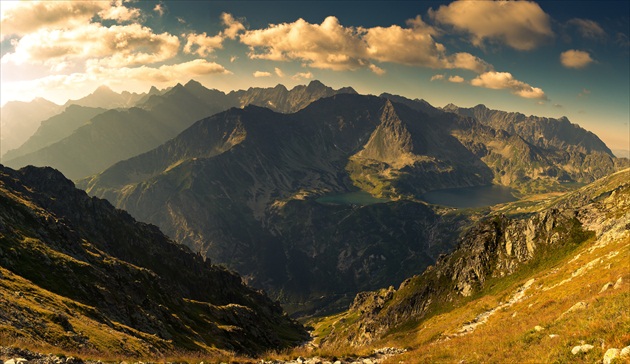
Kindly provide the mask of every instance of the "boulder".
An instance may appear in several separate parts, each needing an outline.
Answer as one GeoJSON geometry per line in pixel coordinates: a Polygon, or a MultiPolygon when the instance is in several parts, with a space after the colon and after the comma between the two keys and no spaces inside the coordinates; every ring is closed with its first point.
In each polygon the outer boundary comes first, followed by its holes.
{"type": "Polygon", "coordinates": [[[612,349],[608,349],[604,355],[603,360],[603,364],[610,364],[612,363],[614,359],[618,358],[620,355],[620,350],[615,348],[610,348],[612,349]]]}
{"type": "Polygon", "coordinates": [[[594,347],[593,345],[587,344],[582,344],[584,345],[579,345],[572,348],[571,352],[574,356],[575,355],[582,352],[585,353],[593,349],[594,347]]]}
{"type": "Polygon", "coordinates": [[[613,289],[619,289],[623,283],[623,281],[622,277],[619,277],[615,284],[614,283],[613,289]]]}
{"type": "Polygon", "coordinates": [[[600,293],[604,292],[610,288],[612,288],[614,284],[611,282],[609,282],[605,284],[601,289],[599,293],[600,293]]]}

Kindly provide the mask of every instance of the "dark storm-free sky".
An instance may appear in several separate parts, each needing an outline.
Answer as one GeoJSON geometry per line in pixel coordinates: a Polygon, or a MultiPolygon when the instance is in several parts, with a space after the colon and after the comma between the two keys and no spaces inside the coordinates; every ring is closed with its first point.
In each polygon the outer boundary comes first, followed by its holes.
{"type": "Polygon", "coordinates": [[[630,87],[629,46],[630,6],[627,1],[603,2],[458,1],[452,2],[396,1],[310,1],[306,2],[230,1],[79,1],[15,2],[1,1],[2,20],[0,24],[2,81],[0,101],[25,100],[42,97],[58,103],[84,96],[103,83],[118,91],[146,92],[151,85],[163,88],[195,78],[207,87],[227,91],[254,86],[275,86],[278,82],[290,87],[317,79],[332,87],[352,86],[360,93],[378,94],[386,92],[424,99],[438,107],[451,103],[469,107],[481,103],[493,108],[551,117],[567,116],[572,121],[596,133],[613,149],[629,149],[630,87]]]}

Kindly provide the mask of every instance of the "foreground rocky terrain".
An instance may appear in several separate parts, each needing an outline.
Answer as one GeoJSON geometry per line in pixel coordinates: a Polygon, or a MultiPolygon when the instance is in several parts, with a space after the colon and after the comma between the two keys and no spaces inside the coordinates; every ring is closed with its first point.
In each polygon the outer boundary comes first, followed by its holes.
{"type": "Polygon", "coordinates": [[[315,322],[319,346],[336,350],[350,346],[360,347],[395,343],[411,349],[400,360],[456,362],[462,360],[509,362],[536,360],[544,362],[611,362],[611,358],[628,354],[630,319],[630,268],[630,170],[624,170],[561,197],[528,206],[517,203],[507,206],[475,225],[463,236],[454,252],[441,258],[421,275],[408,279],[396,290],[392,287],[378,291],[359,293],[347,312],[315,322]],[[476,350],[463,352],[457,348],[473,346],[476,350]]]}
{"type": "Polygon", "coordinates": [[[106,201],[90,197],[78,189],[59,172],[50,168],[27,167],[17,171],[0,166],[0,338],[3,342],[36,343],[78,352],[144,356],[179,350],[211,353],[225,351],[252,353],[298,344],[309,338],[304,328],[286,315],[278,304],[270,300],[265,294],[246,286],[239,275],[214,265],[163,235],[156,227],[137,222],[125,212],[114,208],[106,201]]]}

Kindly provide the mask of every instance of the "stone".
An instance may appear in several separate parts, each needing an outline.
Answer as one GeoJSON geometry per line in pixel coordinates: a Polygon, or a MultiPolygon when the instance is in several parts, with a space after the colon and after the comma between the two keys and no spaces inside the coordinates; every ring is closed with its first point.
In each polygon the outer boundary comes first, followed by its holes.
{"type": "Polygon", "coordinates": [[[579,302],[575,304],[565,312],[561,315],[561,317],[571,312],[582,310],[586,309],[588,306],[588,304],[584,302],[579,302]]]}
{"type": "Polygon", "coordinates": [[[603,360],[603,364],[610,364],[612,363],[614,359],[618,358],[620,355],[620,350],[615,348],[610,348],[612,349],[608,349],[604,355],[603,360]]]}
{"type": "Polygon", "coordinates": [[[593,345],[587,344],[582,344],[584,345],[579,345],[572,348],[571,353],[574,355],[576,355],[581,352],[585,353],[593,349],[594,347],[593,345]]]}
{"type": "Polygon", "coordinates": [[[630,357],[630,345],[625,347],[620,351],[620,357],[624,358],[626,357],[630,357]]]}
{"type": "Polygon", "coordinates": [[[613,283],[611,282],[609,282],[605,284],[601,289],[599,293],[603,293],[604,292],[610,288],[613,287],[613,283]]]}
{"type": "Polygon", "coordinates": [[[550,338],[552,339],[557,337],[560,335],[554,334],[550,334],[549,337],[550,338]]]}
{"type": "Polygon", "coordinates": [[[537,326],[534,327],[534,330],[538,332],[545,330],[545,328],[537,325],[537,326]]]}
{"type": "Polygon", "coordinates": [[[621,288],[622,283],[623,285],[623,281],[622,277],[619,277],[615,284],[614,283],[613,289],[616,289],[614,290],[621,288]]]}

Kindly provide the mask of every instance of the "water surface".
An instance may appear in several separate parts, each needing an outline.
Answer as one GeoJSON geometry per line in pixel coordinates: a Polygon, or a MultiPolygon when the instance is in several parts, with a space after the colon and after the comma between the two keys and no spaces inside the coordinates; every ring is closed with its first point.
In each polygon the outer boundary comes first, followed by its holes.
{"type": "Polygon", "coordinates": [[[490,185],[488,186],[482,186],[454,188],[430,191],[421,196],[421,199],[429,203],[439,205],[460,208],[475,208],[489,206],[497,204],[509,202],[518,200],[512,195],[513,189],[504,186],[490,185]]]}

